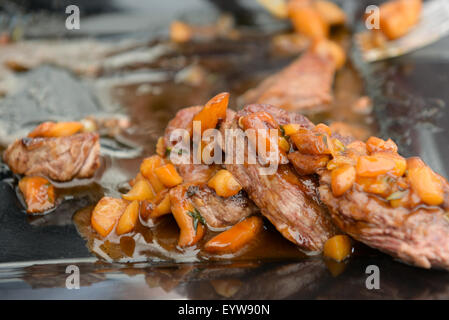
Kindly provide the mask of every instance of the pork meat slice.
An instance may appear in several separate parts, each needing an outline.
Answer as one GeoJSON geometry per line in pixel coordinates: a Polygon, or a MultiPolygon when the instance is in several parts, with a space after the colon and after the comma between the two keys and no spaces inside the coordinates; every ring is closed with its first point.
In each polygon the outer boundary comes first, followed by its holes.
{"type": "Polygon", "coordinates": [[[369,246],[380,250],[412,265],[425,268],[442,268],[449,269],[449,224],[447,208],[449,207],[449,185],[445,182],[444,187],[446,198],[443,207],[432,207],[418,206],[412,210],[402,207],[394,208],[375,196],[358,190],[354,188],[339,197],[334,196],[331,189],[331,179],[329,171],[324,171],[321,175],[319,188],[321,200],[328,206],[332,217],[337,226],[355,239],[364,243],[369,246]]]}
{"type": "Polygon", "coordinates": [[[87,178],[92,177],[100,165],[100,150],[99,135],[96,133],[80,133],[71,136],[48,138],[26,138],[18,139],[8,147],[4,153],[3,158],[13,172],[17,174],[29,175],[38,175],[50,178],[56,181],[69,181],[75,178],[87,178]]]}
{"type": "MultiPolygon", "coordinates": [[[[332,222],[326,208],[320,203],[318,192],[318,182],[315,176],[302,176],[297,175],[291,164],[280,165],[276,173],[272,175],[260,175],[261,164],[244,164],[225,164],[226,168],[234,175],[248,195],[260,209],[262,214],[267,217],[282,235],[306,251],[321,251],[327,239],[336,234],[338,230],[332,222]]],[[[238,129],[239,117],[262,111],[269,113],[276,121],[280,125],[291,123],[299,124],[307,128],[312,128],[313,124],[302,115],[284,110],[268,105],[259,105],[255,104],[246,106],[243,110],[227,118],[220,128],[224,136],[226,129],[238,129]]],[[[248,141],[245,141],[245,153],[248,149],[248,141]]]]}
{"type": "MultiPolygon", "coordinates": [[[[213,228],[220,229],[231,226],[251,215],[258,213],[260,211],[247,196],[245,192],[241,191],[232,197],[224,198],[217,195],[214,190],[207,186],[207,183],[221,167],[220,165],[211,165],[187,163],[188,164],[177,164],[176,167],[183,179],[184,183],[189,185],[188,194],[192,200],[194,206],[206,220],[208,226],[213,228]]],[[[201,107],[197,106],[181,109],[168,124],[164,136],[164,142],[165,146],[172,146],[176,143],[170,143],[170,134],[176,129],[187,129],[192,122],[194,115],[200,111],[201,107]]],[[[235,113],[228,109],[227,114],[230,116],[235,113]]]]}
{"type": "Polygon", "coordinates": [[[312,52],[307,52],[298,58],[284,69],[266,79],[257,87],[246,92],[243,97],[245,103],[271,104],[290,111],[313,112],[321,111],[328,108],[333,99],[332,93],[332,89],[335,71],[335,64],[330,58],[324,57],[312,52]]]}

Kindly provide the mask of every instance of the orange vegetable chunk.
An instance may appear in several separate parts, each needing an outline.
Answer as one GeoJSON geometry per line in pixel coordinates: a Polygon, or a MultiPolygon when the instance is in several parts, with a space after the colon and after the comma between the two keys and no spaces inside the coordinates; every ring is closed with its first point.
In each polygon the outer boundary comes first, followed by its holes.
{"type": "Polygon", "coordinates": [[[349,165],[344,165],[337,168],[332,171],[331,176],[331,183],[332,191],[335,196],[341,196],[352,187],[356,179],[356,172],[354,167],[349,165]]]}
{"type": "Polygon", "coordinates": [[[201,122],[201,134],[208,129],[213,129],[217,126],[219,119],[226,119],[226,111],[228,106],[229,100],[229,93],[225,92],[217,95],[207,102],[201,111],[194,116],[193,121],[197,121],[201,122]]]}
{"type": "Polygon", "coordinates": [[[372,136],[367,140],[366,144],[366,148],[369,154],[375,153],[378,152],[388,152],[397,153],[398,149],[397,145],[390,139],[386,141],[377,137],[372,136]]]}
{"type": "Polygon", "coordinates": [[[56,123],[52,122],[44,122],[37,127],[31,132],[27,135],[32,138],[37,137],[59,137],[70,136],[78,132],[83,128],[83,124],[80,122],[60,122],[56,123]]]}
{"type": "Polygon", "coordinates": [[[352,249],[351,242],[350,238],[346,235],[337,235],[327,240],[324,246],[323,253],[324,256],[333,259],[337,261],[341,261],[348,257],[351,253],[352,249]]]}
{"type": "Polygon", "coordinates": [[[377,156],[362,156],[357,160],[356,171],[358,176],[365,177],[375,177],[389,172],[395,170],[396,164],[394,160],[383,157],[377,156]]]}
{"type": "Polygon", "coordinates": [[[427,166],[416,168],[409,168],[407,176],[410,182],[412,189],[416,192],[423,202],[429,205],[441,205],[444,201],[444,195],[443,186],[441,181],[432,170],[427,166]]]}
{"type": "Polygon", "coordinates": [[[143,179],[136,181],[134,185],[131,190],[127,193],[122,195],[123,198],[130,201],[139,200],[137,201],[149,200],[153,199],[155,195],[150,184],[147,180],[143,179]]]}
{"type": "Polygon", "coordinates": [[[133,230],[136,225],[139,213],[139,202],[135,200],[134,199],[127,207],[121,216],[119,220],[117,225],[116,230],[117,235],[121,235],[129,232],[133,230]]]}
{"type": "Polygon", "coordinates": [[[128,202],[122,199],[118,199],[109,197],[103,197],[97,204],[92,213],[91,218],[91,224],[95,231],[101,235],[102,237],[106,237],[112,230],[120,218],[122,214],[128,206],[128,202]]]}
{"type": "Polygon", "coordinates": [[[261,231],[263,226],[263,222],[261,218],[257,216],[252,216],[238,223],[231,228],[219,234],[210,240],[205,244],[204,248],[207,252],[219,254],[230,253],[235,253],[246,245],[257,236],[260,231],[261,231]]]}
{"type": "Polygon", "coordinates": [[[165,187],[154,172],[155,169],[163,165],[164,165],[164,159],[157,155],[155,155],[144,159],[140,167],[140,172],[143,176],[149,180],[155,192],[159,192],[166,188],[165,187]]]}
{"type": "Polygon", "coordinates": [[[208,186],[214,189],[217,194],[222,197],[230,197],[238,193],[242,188],[238,182],[228,170],[221,169],[208,181],[208,186]]]}
{"type": "Polygon", "coordinates": [[[27,213],[40,213],[50,209],[54,207],[55,203],[55,193],[53,185],[46,179],[42,177],[36,176],[31,176],[22,178],[19,183],[19,188],[23,195],[27,206],[27,213]]]}
{"type": "Polygon", "coordinates": [[[329,33],[329,24],[325,20],[320,14],[318,10],[312,6],[306,1],[298,0],[293,0],[288,3],[288,12],[295,30],[295,31],[308,37],[313,39],[317,39],[326,38],[329,33]]]}
{"type": "Polygon", "coordinates": [[[176,186],[182,183],[183,181],[182,177],[179,174],[173,164],[169,163],[171,164],[167,164],[155,169],[154,171],[158,178],[162,183],[165,186],[169,188],[176,186]]]}
{"type": "Polygon", "coordinates": [[[422,0],[396,0],[387,2],[381,5],[380,10],[380,28],[383,34],[391,40],[399,38],[408,33],[413,26],[418,23],[420,17],[422,5],[422,0]]]}

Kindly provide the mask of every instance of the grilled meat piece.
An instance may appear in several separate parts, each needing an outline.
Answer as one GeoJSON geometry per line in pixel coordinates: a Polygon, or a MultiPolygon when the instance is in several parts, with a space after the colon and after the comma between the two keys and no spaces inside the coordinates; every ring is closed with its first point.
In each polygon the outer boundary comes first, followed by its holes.
{"type": "MultiPolygon", "coordinates": [[[[247,217],[258,212],[259,210],[243,191],[231,197],[224,198],[217,195],[214,190],[207,186],[207,182],[221,167],[214,164],[210,165],[189,163],[187,164],[180,164],[176,165],[178,171],[183,178],[184,183],[191,184],[187,193],[191,198],[192,202],[195,207],[205,219],[209,227],[216,228],[224,228],[235,224],[247,217]]],[[[169,143],[170,134],[176,129],[187,129],[191,123],[195,114],[201,110],[201,107],[191,107],[180,110],[167,126],[164,137],[165,146],[173,146],[175,143],[169,143]]],[[[228,110],[228,116],[234,115],[234,111],[228,110]]]]}
{"type": "Polygon", "coordinates": [[[4,153],[3,158],[14,173],[26,175],[38,175],[47,177],[57,181],[67,181],[77,178],[87,178],[92,177],[100,165],[100,147],[98,134],[94,133],[81,133],[70,136],[50,138],[25,138],[19,139],[10,145],[4,153]]]}
{"type": "MultiPolygon", "coordinates": [[[[284,237],[293,242],[303,249],[309,251],[321,251],[326,240],[337,233],[337,229],[333,224],[325,207],[321,205],[317,191],[318,186],[317,181],[314,177],[306,176],[298,176],[290,164],[280,166],[274,175],[261,175],[259,171],[261,164],[246,164],[225,164],[226,168],[230,171],[242,186],[249,196],[261,210],[262,214],[267,217],[284,237]]],[[[240,116],[263,111],[270,114],[280,126],[290,123],[299,124],[307,128],[313,127],[312,123],[300,114],[293,113],[268,105],[249,105],[235,115],[226,119],[221,128],[222,132],[227,129],[237,129],[240,116]]],[[[244,151],[247,152],[247,146],[244,151]]]]}
{"type": "Polygon", "coordinates": [[[312,52],[307,52],[284,69],[266,79],[257,87],[246,92],[243,98],[246,103],[271,104],[287,110],[306,112],[317,112],[327,108],[332,101],[332,88],[335,71],[335,63],[329,58],[322,57],[312,52]]]}
{"type": "MultiPolygon", "coordinates": [[[[330,185],[331,179],[329,171],[325,171],[321,174],[319,191],[321,200],[328,206],[332,217],[337,226],[357,240],[362,242],[369,246],[380,250],[410,264],[425,268],[442,268],[449,269],[449,221],[447,215],[447,211],[440,207],[431,207],[419,206],[411,210],[403,207],[393,208],[375,195],[360,191],[354,188],[338,198],[334,196],[330,185]]],[[[446,182],[444,187],[446,198],[444,208],[448,202],[449,188],[446,182]]]]}

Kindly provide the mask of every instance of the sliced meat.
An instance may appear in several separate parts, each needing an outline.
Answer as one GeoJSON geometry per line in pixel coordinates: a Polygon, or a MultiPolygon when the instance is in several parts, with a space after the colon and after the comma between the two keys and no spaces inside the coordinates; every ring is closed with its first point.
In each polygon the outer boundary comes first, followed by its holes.
{"type": "MultiPolygon", "coordinates": [[[[357,240],[391,255],[407,263],[424,268],[442,268],[449,269],[449,225],[448,212],[440,207],[431,207],[419,206],[412,210],[403,207],[393,208],[384,201],[374,195],[360,191],[354,188],[338,198],[333,195],[330,185],[331,180],[329,171],[325,171],[320,178],[320,198],[329,208],[333,219],[337,226],[357,240]]],[[[449,187],[445,184],[446,204],[449,192],[449,187]]]]}
{"type": "MultiPolygon", "coordinates": [[[[225,164],[226,168],[234,175],[248,195],[260,209],[263,215],[269,219],[277,229],[289,240],[293,242],[303,249],[309,251],[321,251],[326,240],[337,233],[337,229],[332,223],[325,207],[321,205],[317,191],[317,180],[308,176],[302,177],[298,176],[290,164],[280,166],[274,175],[261,175],[259,171],[261,164],[225,164]]],[[[238,129],[239,117],[254,113],[264,111],[270,114],[280,126],[290,123],[299,124],[307,128],[313,127],[312,123],[300,114],[293,113],[268,105],[249,105],[235,115],[227,118],[221,129],[223,133],[227,129],[238,129]]],[[[248,150],[247,145],[245,145],[245,152],[248,150]]]]}
{"type": "Polygon", "coordinates": [[[38,175],[50,178],[56,181],[67,181],[77,178],[87,178],[92,177],[100,165],[100,147],[98,134],[94,133],[80,133],[71,136],[51,138],[28,138],[18,139],[8,147],[3,156],[4,161],[6,162],[14,173],[26,175],[38,175]]]}
{"type": "Polygon", "coordinates": [[[315,112],[321,111],[327,108],[332,101],[332,88],[335,71],[335,64],[330,58],[322,57],[312,52],[307,52],[281,71],[267,78],[257,87],[245,93],[244,98],[245,103],[271,104],[287,110],[306,112],[308,111],[315,112]]]}
{"type": "MultiPolygon", "coordinates": [[[[231,226],[251,215],[258,213],[259,210],[243,191],[229,198],[224,198],[217,195],[214,190],[206,185],[209,180],[221,167],[218,165],[210,165],[189,163],[176,165],[178,171],[183,178],[184,183],[191,184],[188,194],[190,196],[195,207],[205,219],[209,227],[220,229],[231,226]]],[[[191,107],[180,110],[167,126],[164,137],[166,146],[173,146],[175,143],[169,143],[170,134],[176,129],[186,129],[191,123],[195,114],[201,110],[201,107],[191,107]]],[[[232,116],[235,112],[228,110],[228,115],[232,116]]]]}

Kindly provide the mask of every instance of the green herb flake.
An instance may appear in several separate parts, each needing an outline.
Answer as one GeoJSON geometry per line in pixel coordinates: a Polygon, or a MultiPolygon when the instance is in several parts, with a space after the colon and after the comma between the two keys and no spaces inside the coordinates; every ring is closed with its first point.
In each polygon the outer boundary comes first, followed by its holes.
{"type": "Polygon", "coordinates": [[[283,126],[284,125],[280,125],[279,128],[281,132],[282,136],[286,137],[285,136],[285,130],[283,126]]]}
{"type": "Polygon", "coordinates": [[[195,230],[195,232],[197,232],[198,222],[199,222],[204,225],[206,224],[206,222],[202,216],[196,208],[194,208],[193,211],[188,211],[187,213],[191,218],[192,216],[193,222],[193,226],[195,230]]]}
{"type": "Polygon", "coordinates": [[[165,157],[171,156],[170,155],[172,148],[171,147],[167,147],[165,151],[165,157]]]}
{"type": "Polygon", "coordinates": [[[407,191],[397,191],[389,195],[389,196],[385,199],[389,201],[393,200],[397,200],[403,198],[407,193],[407,191]]]}

